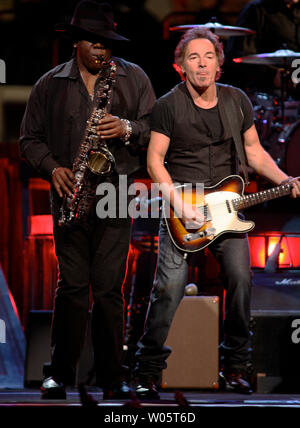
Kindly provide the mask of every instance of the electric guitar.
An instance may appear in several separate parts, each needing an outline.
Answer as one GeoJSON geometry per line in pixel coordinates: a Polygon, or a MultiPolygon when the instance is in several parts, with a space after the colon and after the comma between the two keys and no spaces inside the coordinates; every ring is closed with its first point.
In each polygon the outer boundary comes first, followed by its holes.
{"type": "Polygon", "coordinates": [[[198,208],[206,218],[205,224],[199,229],[187,229],[180,218],[176,216],[172,207],[166,207],[166,201],[163,201],[162,210],[170,237],[176,247],[186,252],[196,252],[206,247],[222,234],[230,232],[239,233],[245,233],[251,231],[255,225],[253,221],[249,221],[241,220],[238,216],[238,211],[260,203],[281,197],[289,194],[292,189],[292,184],[288,183],[266,190],[251,194],[244,195],[244,190],[245,184],[242,178],[237,175],[230,175],[213,186],[204,188],[204,192],[198,193],[194,190],[184,185],[176,187],[181,191],[183,201],[189,203],[198,208]]]}

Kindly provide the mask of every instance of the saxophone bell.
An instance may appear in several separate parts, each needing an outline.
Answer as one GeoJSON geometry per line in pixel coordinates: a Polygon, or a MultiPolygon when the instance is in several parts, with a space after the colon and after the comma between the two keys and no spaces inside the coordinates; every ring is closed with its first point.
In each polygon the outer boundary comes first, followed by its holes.
{"type": "Polygon", "coordinates": [[[107,148],[103,146],[98,148],[97,150],[90,150],[86,158],[87,165],[91,172],[97,175],[104,176],[110,173],[113,169],[115,164],[115,160],[112,154],[107,148]]]}

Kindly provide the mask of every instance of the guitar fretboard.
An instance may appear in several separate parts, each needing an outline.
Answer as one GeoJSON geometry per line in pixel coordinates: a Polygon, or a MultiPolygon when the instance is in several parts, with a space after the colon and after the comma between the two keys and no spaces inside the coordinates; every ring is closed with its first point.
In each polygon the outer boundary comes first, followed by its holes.
{"type": "Polygon", "coordinates": [[[291,192],[292,187],[293,186],[289,183],[283,185],[269,189],[259,192],[251,194],[232,200],[232,205],[236,211],[261,203],[281,197],[287,195],[291,192]]]}

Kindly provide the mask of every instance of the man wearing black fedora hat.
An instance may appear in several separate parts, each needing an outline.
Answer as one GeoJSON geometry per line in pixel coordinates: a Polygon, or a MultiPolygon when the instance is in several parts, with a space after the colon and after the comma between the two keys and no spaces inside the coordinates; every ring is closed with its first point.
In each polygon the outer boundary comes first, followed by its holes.
{"type": "Polygon", "coordinates": [[[100,218],[96,212],[97,199],[94,191],[91,208],[73,213],[70,207],[83,189],[94,190],[84,181],[84,186],[77,186],[81,176],[76,174],[75,166],[83,158],[80,168],[86,167],[84,151],[89,142],[87,135],[91,135],[106,146],[104,160],[110,164],[101,181],[114,185],[118,196],[119,175],[126,175],[129,185],[133,180],[133,175],[141,166],[140,149],[147,144],[149,136],[148,120],[155,98],[154,92],[148,77],[140,67],[121,58],[110,56],[117,44],[128,40],[116,32],[112,9],[109,4],[85,0],[77,4],[71,24],[58,24],[55,29],[71,37],[74,48],[74,54],[71,60],[54,68],[40,78],[34,86],[29,99],[21,126],[20,148],[22,155],[41,176],[51,182],[51,207],[53,218],[55,248],[59,266],[59,277],[52,322],[50,371],[42,383],[42,398],[66,398],[65,387],[74,383],[76,366],[84,343],[89,310],[89,292],[91,287],[93,302],[91,321],[91,331],[93,343],[96,381],[103,388],[103,399],[128,398],[131,391],[124,381],[122,365],[123,327],[123,309],[122,284],[125,276],[132,221],[130,217],[100,218]],[[80,213],[80,221],[68,225],[71,219],[77,219],[80,213]],[[95,112],[101,114],[95,123],[95,112]]]}

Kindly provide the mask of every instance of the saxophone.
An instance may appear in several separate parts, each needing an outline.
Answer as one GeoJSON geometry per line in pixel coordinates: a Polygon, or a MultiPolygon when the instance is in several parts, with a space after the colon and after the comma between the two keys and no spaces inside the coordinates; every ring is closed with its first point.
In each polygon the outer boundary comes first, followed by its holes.
{"type": "Polygon", "coordinates": [[[105,116],[111,96],[111,89],[115,80],[116,66],[113,61],[105,62],[101,56],[102,67],[98,75],[99,85],[95,99],[96,104],[92,111],[90,118],[88,119],[84,137],[72,167],[72,171],[75,176],[75,180],[74,191],[71,197],[64,195],[58,222],[59,226],[69,226],[77,224],[83,221],[87,217],[94,202],[96,193],[96,189],[101,179],[109,174],[114,169],[115,161],[113,154],[109,150],[105,141],[100,140],[96,132],[96,127],[99,121],[105,116]]]}

